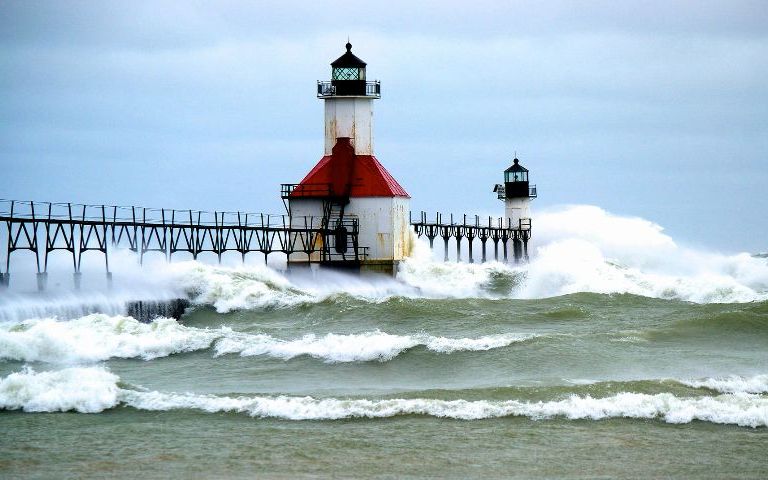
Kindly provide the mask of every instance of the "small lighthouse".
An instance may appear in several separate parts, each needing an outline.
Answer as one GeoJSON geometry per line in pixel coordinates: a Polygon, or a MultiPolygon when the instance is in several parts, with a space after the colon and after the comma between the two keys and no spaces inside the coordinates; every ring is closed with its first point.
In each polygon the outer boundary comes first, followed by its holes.
{"type": "Polygon", "coordinates": [[[352,44],[346,43],[346,53],[331,63],[331,81],[317,81],[317,97],[324,101],[324,156],[297,185],[284,185],[282,195],[294,224],[301,218],[321,219],[322,227],[334,231],[334,235],[317,239],[325,243],[322,253],[313,253],[306,259],[289,259],[289,265],[310,262],[394,274],[398,263],[410,254],[410,196],[378,160],[374,155],[373,120],[373,101],[380,98],[380,82],[366,80],[366,63],[352,53],[352,44]],[[353,262],[345,256],[351,240],[356,241],[364,254],[353,262]],[[354,229],[358,235],[347,236],[354,229]]]}
{"type": "MultiPolygon", "coordinates": [[[[530,231],[531,226],[530,201],[538,196],[536,186],[529,183],[529,170],[521,165],[519,159],[515,157],[511,166],[504,171],[504,184],[496,184],[493,191],[497,193],[498,199],[505,202],[505,226],[509,228],[516,228],[522,231],[530,231]]],[[[513,239],[513,253],[516,260],[527,257],[527,236],[523,246],[518,239],[513,239]]]]}

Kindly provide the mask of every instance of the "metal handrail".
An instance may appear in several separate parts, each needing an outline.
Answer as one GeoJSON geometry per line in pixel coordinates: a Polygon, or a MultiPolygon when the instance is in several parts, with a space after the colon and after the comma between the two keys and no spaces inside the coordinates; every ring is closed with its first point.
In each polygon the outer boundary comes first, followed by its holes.
{"type": "MultiPolygon", "coordinates": [[[[497,184],[495,190],[497,193],[497,198],[500,200],[506,200],[506,189],[504,184],[497,184]]],[[[537,185],[529,185],[528,198],[537,198],[537,185]]]]}
{"type": "Polygon", "coordinates": [[[436,213],[432,219],[426,212],[422,211],[416,221],[410,217],[410,224],[416,226],[451,227],[502,230],[531,230],[531,224],[532,222],[530,218],[520,218],[516,223],[510,218],[499,217],[495,218],[490,216],[481,218],[479,215],[464,215],[456,219],[452,213],[444,220],[442,213],[436,213]]]}
{"type": "Polygon", "coordinates": [[[281,198],[284,199],[307,196],[308,197],[332,197],[332,185],[329,183],[318,183],[316,184],[281,184],[281,198]]]}
{"type": "MultiPolygon", "coordinates": [[[[35,222],[70,223],[93,223],[113,225],[143,224],[179,228],[188,228],[212,226],[224,228],[268,228],[277,229],[300,228],[322,228],[323,216],[291,216],[283,214],[272,214],[247,212],[186,210],[107,205],[91,205],[74,203],[23,201],[0,199],[0,218],[7,221],[18,220],[31,220],[35,222]]],[[[358,220],[352,215],[344,215],[350,222],[358,220]]]]}
{"type": "MultiPolygon", "coordinates": [[[[317,94],[318,98],[324,98],[338,96],[349,96],[347,95],[338,95],[336,86],[333,85],[331,81],[317,81],[317,94]]],[[[381,88],[380,81],[376,80],[377,81],[365,81],[365,93],[362,95],[351,95],[354,96],[363,96],[375,98],[381,98],[381,88]]]]}

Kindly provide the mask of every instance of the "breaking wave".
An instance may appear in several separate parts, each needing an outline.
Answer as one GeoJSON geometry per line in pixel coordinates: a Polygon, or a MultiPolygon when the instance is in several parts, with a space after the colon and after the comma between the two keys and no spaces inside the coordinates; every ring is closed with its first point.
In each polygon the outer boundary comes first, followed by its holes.
{"type": "Polygon", "coordinates": [[[231,337],[221,339],[215,346],[217,355],[229,353],[238,353],[243,356],[266,355],[286,359],[307,355],[330,362],[348,362],[377,360],[382,361],[391,360],[402,352],[422,345],[430,351],[441,353],[450,353],[458,351],[482,351],[509,346],[514,343],[526,341],[537,336],[532,334],[508,334],[490,335],[477,338],[455,338],[437,337],[425,334],[405,335],[394,335],[378,331],[368,333],[343,335],[330,333],[319,337],[314,334],[308,334],[299,339],[288,341],[275,339],[267,335],[231,337]]]}
{"type": "Polygon", "coordinates": [[[724,393],[750,393],[755,394],[768,393],[768,375],[758,375],[751,377],[734,376],[702,379],[698,380],[683,380],[679,383],[696,388],[704,388],[724,393]]]}
{"type": "Polygon", "coordinates": [[[102,361],[111,358],[141,358],[148,360],[173,354],[209,348],[213,341],[231,331],[223,328],[214,330],[185,327],[173,319],[159,318],[148,324],[142,323],[130,317],[93,314],[75,320],[61,321],[54,319],[29,320],[15,325],[0,326],[0,359],[31,362],[69,363],[102,361]]]}
{"type": "Polygon", "coordinates": [[[381,302],[393,297],[416,298],[505,298],[538,299],[582,292],[607,294],[626,293],[648,297],[706,303],[738,303],[768,300],[768,261],[745,253],[730,255],[707,252],[678,245],[660,226],[643,219],[617,216],[593,206],[574,206],[536,214],[535,235],[530,263],[515,266],[494,261],[474,264],[441,261],[442,251],[431,252],[425,239],[415,240],[412,256],[400,264],[397,279],[353,277],[333,272],[295,274],[287,277],[266,266],[229,268],[186,262],[167,266],[176,285],[182,286],[198,303],[212,305],[221,313],[239,309],[278,308],[325,301],[343,296],[374,302],[381,302]]]}
{"type": "Polygon", "coordinates": [[[76,411],[82,413],[97,413],[113,407],[119,403],[118,396],[120,392],[118,385],[119,377],[102,368],[94,367],[78,367],[54,371],[36,372],[29,368],[0,379],[0,409],[13,410],[21,409],[27,412],[57,412],[76,411]]]}
{"type": "Polygon", "coordinates": [[[768,300],[768,261],[745,253],[726,255],[680,246],[657,225],[644,219],[616,216],[594,206],[571,206],[536,214],[534,222],[534,251],[530,263],[516,267],[496,262],[481,264],[447,263],[436,262],[425,241],[417,242],[414,256],[402,264],[398,277],[408,284],[420,288],[430,296],[463,296],[474,291],[473,296],[498,296],[530,299],[551,297],[582,292],[609,294],[626,293],[655,298],[683,300],[699,303],[736,303],[768,300]]]}
{"type": "Polygon", "coordinates": [[[0,359],[34,362],[63,363],[93,362],[116,358],[138,358],[149,360],[174,354],[214,348],[216,356],[235,353],[245,356],[265,355],[285,360],[304,355],[330,362],[385,361],[390,360],[407,350],[422,346],[435,353],[450,353],[458,351],[481,351],[504,347],[533,338],[533,334],[502,334],[482,336],[477,338],[450,338],[419,333],[410,335],[396,335],[378,331],[355,334],[308,334],[296,339],[279,339],[266,334],[253,334],[234,331],[230,327],[208,328],[187,327],[170,318],[160,318],[148,323],[141,323],[130,317],[95,314],[69,321],[58,321],[54,319],[29,320],[18,324],[0,326],[0,359]]]}
{"type": "Polygon", "coordinates": [[[216,412],[244,413],[256,418],[274,418],[292,420],[332,420],[356,418],[385,418],[402,415],[417,415],[466,420],[520,416],[535,419],[565,418],[571,420],[599,420],[613,418],[658,419],[668,423],[688,423],[696,420],[714,423],[754,427],[768,427],[768,397],[746,393],[729,393],[712,396],[683,397],[668,393],[655,394],[622,392],[600,398],[573,394],[563,398],[535,402],[515,400],[447,400],[430,398],[352,399],[280,396],[222,396],[141,391],[121,386],[117,376],[100,367],[79,367],[47,372],[35,372],[29,368],[0,379],[0,409],[40,412],[74,411],[84,413],[95,413],[121,406],[150,411],[189,409],[211,413],[216,412]]]}
{"type": "MultiPolygon", "coordinates": [[[[436,242],[436,252],[431,251],[425,239],[415,240],[412,256],[400,264],[397,278],[353,276],[331,271],[282,273],[265,265],[247,265],[235,267],[215,266],[199,262],[155,263],[144,267],[143,274],[130,277],[131,286],[119,291],[122,299],[142,300],[148,291],[161,298],[171,298],[175,295],[189,296],[195,304],[212,306],[219,314],[239,310],[293,308],[327,302],[343,302],[349,299],[378,303],[394,298],[419,299],[473,298],[488,299],[539,299],[583,292],[606,294],[626,293],[647,297],[705,303],[740,303],[768,301],[768,260],[744,253],[728,255],[704,251],[679,245],[657,225],[644,219],[617,216],[593,206],[573,206],[536,213],[530,263],[517,265],[494,262],[472,264],[442,261],[442,242],[436,242]],[[141,278],[147,278],[148,285],[141,286],[141,278]]],[[[122,302],[115,302],[112,294],[79,294],[72,293],[42,301],[37,297],[27,301],[18,296],[6,295],[0,299],[0,322],[49,316],[68,317],[79,308],[82,315],[97,310],[102,313],[124,313],[122,302]]]]}

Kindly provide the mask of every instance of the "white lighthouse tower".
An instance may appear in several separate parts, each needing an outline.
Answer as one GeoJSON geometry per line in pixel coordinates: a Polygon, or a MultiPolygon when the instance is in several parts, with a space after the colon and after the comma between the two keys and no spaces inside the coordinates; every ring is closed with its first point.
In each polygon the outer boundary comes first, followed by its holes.
{"type": "Polygon", "coordinates": [[[522,258],[527,258],[528,240],[531,227],[530,201],[538,196],[536,186],[529,183],[529,170],[520,164],[519,160],[515,157],[511,166],[504,171],[504,184],[495,184],[494,191],[500,200],[504,201],[505,206],[504,227],[519,230],[522,238],[514,237],[513,242],[513,254],[516,261],[522,258]]]}
{"type": "MultiPolygon", "coordinates": [[[[358,264],[361,270],[395,273],[399,262],[410,254],[410,196],[374,156],[373,123],[373,100],[380,98],[380,82],[366,80],[366,63],[352,53],[352,44],[346,43],[346,53],[331,63],[331,81],[318,81],[317,96],[324,101],[324,155],[300,183],[284,190],[283,197],[287,200],[289,213],[292,219],[312,217],[321,219],[328,228],[348,229],[352,224],[358,228],[357,242],[365,254],[358,264]]],[[[321,254],[313,254],[307,259],[289,259],[289,265],[315,261],[323,263],[321,254]]],[[[337,234],[332,251],[343,253],[347,241],[337,234]]]]}
{"type": "Polygon", "coordinates": [[[531,186],[529,183],[529,170],[521,165],[518,159],[514,157],[512,165],[504,171],[504,184],[497,184],[493,191],[497,193],[499,199],[505,202],[505,221],[510,223],[511,228],[520,227],[522,222],[526,221],[530,222],[530,200],[537,197],[535,185],[531,186]]]}

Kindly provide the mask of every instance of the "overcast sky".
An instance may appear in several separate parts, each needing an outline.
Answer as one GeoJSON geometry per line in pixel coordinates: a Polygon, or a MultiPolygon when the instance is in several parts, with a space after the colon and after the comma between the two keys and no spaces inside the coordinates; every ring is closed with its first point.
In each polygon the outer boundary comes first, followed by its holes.
{"type": "Polygon", "coordinates": [[[640,216],[661,224],[676,240],[726,251],[768,251],[768,1],[519,2],[449,1],[332,2],[250,1],[0,1],[0,197],[27,199],[190,208],[280,212],[279,184],[298,182],[323,154],[323,103],[315,97],[315,81],[330,79],[329,63],[343,53],[348,36],[355,54],[368,62],[368,78],[382,80],[382,99],[375,102],[375,153],[412,196],[412,210],[503,214],[503,206],[490,191],[516,152],[540,190],[534,211],[563,204],[595,204],[617,214],[640,216]]]}

